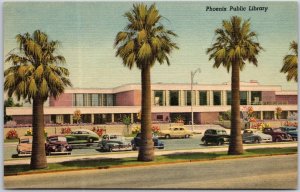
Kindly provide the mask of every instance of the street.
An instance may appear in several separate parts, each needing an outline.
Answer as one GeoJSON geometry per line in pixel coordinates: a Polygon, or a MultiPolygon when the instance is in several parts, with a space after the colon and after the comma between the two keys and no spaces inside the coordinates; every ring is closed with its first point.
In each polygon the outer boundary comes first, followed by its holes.
{"type": "Polygon", "coordinates": [[[200,162],[184,163],[138,167],[109,169],[93,170],[77,171],[56,173],[40,174],[17,176],[8,176],[4,177],[4,184],[5,188],[61,188],[103,188],[126,189],[132,188],[135,189],[228,189],[297,189],[297,155],[283,155],[281,156],[274,156],[228,160],[223,160],[200,162]]]}

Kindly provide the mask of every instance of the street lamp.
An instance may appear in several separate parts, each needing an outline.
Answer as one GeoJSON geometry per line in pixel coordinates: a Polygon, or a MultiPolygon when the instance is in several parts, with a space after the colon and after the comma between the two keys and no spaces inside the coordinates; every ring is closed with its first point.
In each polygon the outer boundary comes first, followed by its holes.
{"type": "Polygon", "coordinates": [[[194,102],[193,95],[193,81],[194,77],[197,72],[201,73],[201,69],[199,68],[198,67],[195,71],[191,71],[191,109],[192,125],[192,131],[194,131],[194,123],[193,108],[193,100],[194,102]]]}

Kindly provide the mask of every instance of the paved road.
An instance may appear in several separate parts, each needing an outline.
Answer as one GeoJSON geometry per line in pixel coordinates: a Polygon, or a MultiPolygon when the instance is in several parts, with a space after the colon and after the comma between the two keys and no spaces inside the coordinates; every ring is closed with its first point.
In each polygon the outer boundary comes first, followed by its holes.
{"type": "Polygon", "coordinates": [[[288,155],[286,156],[279,156],[252,158],[231,160],[225,160],[185,163],[164,165],[146,166],[148,167],[121,168],[102,170],[79,171],[71,172],[41,174],[18,176],[12,176],[4,177],[4,188],[60,188],[113,188],[117,189],[140,188],[149,189],[147,188],[164,189],[183,189],[187,188],[194,189],[296,189],[297,185],[297,155],[288,155]]]}
{"type": "MultiPolygon", "coordinates": [[[[120,158],[133,157],[137,157],[137,151],[129,151],[125,152],[116,152],[100,153],[92,155],[74,155],[52,156],[48,156],[47,158],[47,162],[50,163],[55,163],[75,160],[86,159],[86,160],[91,159],[112,158],[120,158]]],[[[203,148],[190,149],[172,150],[155,150],[155,155],[165,155],[177,153],[199,152],[213,152],[226,151],[228,150],[228,146],[224,145],[226,146],[211,146],[203,148]]],[[[246,150],[247,149],[262,148],[285,147],[296,147],[298,143],[296,142],[288,142],[284,143],[275,143],[253,144],[245,144],[243,148],[246,150]]],[[[4,165],[28,164],[30,163],[30,158],[17,158],[19,159],[4,161],[4,165]]]]}

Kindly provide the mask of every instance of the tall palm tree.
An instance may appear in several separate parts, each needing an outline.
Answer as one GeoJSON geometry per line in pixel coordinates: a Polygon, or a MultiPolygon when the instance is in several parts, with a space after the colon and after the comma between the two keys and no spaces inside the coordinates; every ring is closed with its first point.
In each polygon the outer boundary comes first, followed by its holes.
{"type": "Polygon", "coordinates": [[[232,92],[231,101],[231,140],[228,151],[228,154],[235,155],[243,153],[243,149],[241,133],[240,116],[240,97],[239,93],[240,89],[240,70],[244,70],[245,62],[253,63],[256,67],[258,62],[256,57],[262,49],[259,43],[254,40],[257,36],[257,34],[250,30],[250,19],[246,20],[243,22],[241,18],[237,16],[233,16],[230,20],[222,20],[222,28],[215,29],[216,40],[212,47],[207,49],[207,54],[209,54],[209,60],[214,59],[214,63],[213,67],[218,68],[222,65],[226,68],[229,73],[232,68],[231,77],[231,88],[232,92]]]}
{"type": "Polygon", "coordinates": [[[22,98],[33,102],[32,108],[33,120],[32,118],[33,136],[32,152],[30,166],[33,169],[38,169],[47,167],[47,163],[45,153],[44,118],[44,110],[43,105],[49,96],[56,98],[62,93],[63,93],[66,86],[71,86],[71,83],[67,77],[69,76],[69,70],[61,66],[61,65],[65,63],[65,58],[60,55],[56,55],[55,51],[58,47],[59,43],[58,41],[48,41],[48,35],[38,30],[36,30],[31,36],[29,33],[19,34],[15,37],[20,47],[16,50],[12,50],[7,56],[5,62],[9,62],[13,65],[4,71],[5,80],[4,85],[4,90],[7,91],[9,96],[16,95],[19,101],[22,98]]]}
{"type": "Polygon", "coordinates": [[[169,56],[173,49],[178,49],[175,43],[171,41],[171,36],[177,36],[173,31],[168,30],[160,23],[162,18],[154,3],[149,8],[144,4],[134,4],[132,10],[124,14],[128,21],[124,31],[120,31],[116,36],[115,41],[115,46],[117,49],[116,56],[121,58],[124,65],[130,69],[135,66],[141,70],[142,92],[141,127],[142,143],[139,149],[138,160],[141,161],[150,161],[154,160],[154,154],[151,127],[151,85],[150,74],[151,68],[155,63],[156,61],[162,64],[166,61],[168,65],[170,64],[169,60],[169,56]]]}
{"type": "Polygon", "coordinates": [[[285,73],[287,73],[287,81],[291,81],[293,78],[296,83],[298,80],[297,66],[298,64],[298,46],[297,42],[293,41],[290,44],[290,48],[289,48],[292,52],[292,54],[288,55],[285,56],[283,60],[283,66],[280,72],[285,73]]]}

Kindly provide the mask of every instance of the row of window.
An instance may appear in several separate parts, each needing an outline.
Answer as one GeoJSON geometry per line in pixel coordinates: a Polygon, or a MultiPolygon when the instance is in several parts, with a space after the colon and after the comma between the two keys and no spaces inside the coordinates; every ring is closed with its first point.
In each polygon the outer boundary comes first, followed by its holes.
{"type": "Polygon", "coordinates": [[[112,94],[83,94],[79,93],[81,94],[74,94],[74,97],[73,102],[74,100],[73,106],[114,106],[115,100],[114,95],[112,94]]]}
{"type": "MultiPolygon", "coordinates": [[[[154,91],[154,105],[157,106],[165,106],[167,101],[163,91],[154,91]]],[[[172,106],[179,106],[180,104],[180,92],[178,91],[169,91],[169,105],[172,106]]],[[[205,105],[209,105],[209,102],[208,91],[194,91],[194,95],[197,94],[199,99],[198,103],[203,106],[205,105]]],[[[221,97],[222,97],[221,91],[213,91],[212,94],[213,101],[212,105],[221,105],[222,101],[221,97]]],[[[252,91],[251,94],[251,103],[253,104],[257,103],[257,104],[261,101],[262,95],[263,94],[259,91],[252,91]]],[[[183,105],[190,106],[192,101],[191,97],[191,91],[184,91],[184,101],[183,105]]],[[[247,91],[240,91],[240,104],[243,105],[247,105],[247,101],[248,93],[247,91]]],[[[226,105],[231,105],[231,91],[226,91],[226,105]]],[[[195,103],[196,98],[194,96],[194,103],[192,104],[196,104],[195,103]]]]}
{"type": "MultiPolygon", "coordinates": [[[[115,94],[85,94],[79,93],[74,95],[73,106],[115,106],[115,94]]],[[[190,106],[192,101],[191,91],[184,91],[184,95],[183,104],[180,104],[180,91],[169,91],[169,101],[166,100],[166,94],[165,96],[166,91],[155,90],[154,93],[154,106],[166,106],[168,101],[170,106],[177,106],[181,105],[190,106]]],[[[208,95],[208,91],[194,91],[194,105],[196,99],[195,94],[198,94],[198,101],[199,105],[203,106],[208,105],[210,101],[208,95]]],[[[222,97],[221,91],[212,91],[212,105],[222,105],[222,101],[221,97],[222,97]]],[[[251,91],[251,100],[252,104],[259,103],[261,100],[262,95],[260,91],[251,91]]],[[[247,91],[240,91],[240,105],[247,105],[247,101],[248,93],[247,91]]],[[[231,105],[231,91],[226,91],[226,105],[231,105]]]]}

